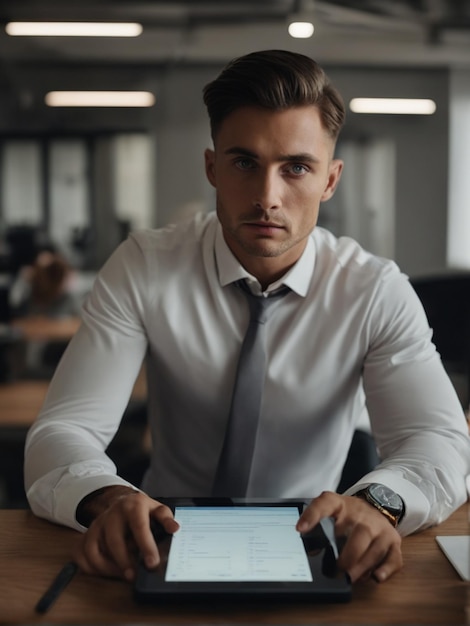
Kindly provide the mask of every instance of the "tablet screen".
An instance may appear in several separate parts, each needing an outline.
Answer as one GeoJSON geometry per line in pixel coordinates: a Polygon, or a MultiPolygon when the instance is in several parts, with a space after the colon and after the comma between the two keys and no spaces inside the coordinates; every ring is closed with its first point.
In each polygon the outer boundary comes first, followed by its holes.
{"type": "Polygon", "coordinates": [[[170,508],[181,527],[175,534],[168,534],[160,524],[152,522],[152,530],[160,555],[160,564],[154,569],[147,569],[144,561],[140,558],[134,588],[135,597],[138,601],[151,603],[191,601],[197,603],[207,601],[227,601],[250,598],[257,601],[269,600],[270,604],[278,601],[303,599],[310,602],[342,602],[351,600],[351,584],[347,576],[336,568],[337,549],[334,533],[334,522],[327,517],[307,533],[299,534],[294,528],[306,504],[303,500],[286,499],[282,500],[213,498],[159,498],[158,500],[170,508]],[[325,519],[332,524],[324,524],[325,519]]]}
{"type": "Polygon", "coordinates": [[[296,506],[266,507],[262,506],[228,507],[220,506],[208,507],[175,506],[175,518],[181,527],[172,537],[165,577],[166,582],[220,582],[251,581],[292,582],[312,582],[312,575],[300,534],[294,529],[300,513],[296,506]]]}

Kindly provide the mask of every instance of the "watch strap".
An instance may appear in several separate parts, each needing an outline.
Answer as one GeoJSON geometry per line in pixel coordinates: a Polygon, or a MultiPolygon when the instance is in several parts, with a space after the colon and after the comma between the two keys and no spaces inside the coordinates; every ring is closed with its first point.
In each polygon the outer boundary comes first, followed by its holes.
{"type": "Polygon", "coordinates": [[[373,498],[372,498],[367,489],[364,489],[354,494],[354,495],[364,500],[370,504],[384,515],[392,525],[396,529],[402,516],[403,515],[395,515],[388,510],[382,506],[373,498]]]}

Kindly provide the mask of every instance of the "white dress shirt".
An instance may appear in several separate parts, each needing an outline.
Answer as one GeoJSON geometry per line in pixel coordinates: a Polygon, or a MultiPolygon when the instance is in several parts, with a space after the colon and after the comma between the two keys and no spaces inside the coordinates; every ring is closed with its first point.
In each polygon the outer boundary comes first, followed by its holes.
{"type": "MultiPolygon", "coordinates": [[[[463,411],[433,344],[424,311],[409,282],[394,263],[369,254],[350,238],[337,238],[318,226],[313,232],[301,258],[272,289],[284,283],[292,290],[278,305],[268,327],[268,368],[248,497],[309,499],[337,487],[354,429],[368,410],[372,430],[383,462],[349,491],[353,492],[373,482],[384,483],[402,496],[407,510],[399,529],[403,535],[442,520],[466,500],[465,475],[469,473],[470,445],[463,411]]],[[[141,488],[153,496],[209,496],[225,432],[237,360],[249,317],[247,299],[232,282],[245,278],[259,291],[259,284],[240,265],[226,245],[216,216],[213,212],[173,227],[133,233],[106,262],[82,311],[82,326],[71,342],[55,374],[44,405],[27,438],[25,471],[27,496],[35,514],[81,529],[75,518],[76,506],[85,495],[103,486],[125,483],[104,451],[117,429],[143,360],[147,357],[150,426],[153,444],[151,464],[141,488]]]]}

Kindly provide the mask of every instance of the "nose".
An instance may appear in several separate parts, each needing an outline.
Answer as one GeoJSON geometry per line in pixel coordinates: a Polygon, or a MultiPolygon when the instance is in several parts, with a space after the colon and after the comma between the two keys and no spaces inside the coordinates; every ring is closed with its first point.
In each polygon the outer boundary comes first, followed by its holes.
{"type": "Polygon", "coordinates": [[[253,203],[254,207],[265,211],[280,208],[282,203],[281,201],[282,193],[281,195],[282,186],[280,176],[276,171],[260,169],[254,182],[253,203]]]}

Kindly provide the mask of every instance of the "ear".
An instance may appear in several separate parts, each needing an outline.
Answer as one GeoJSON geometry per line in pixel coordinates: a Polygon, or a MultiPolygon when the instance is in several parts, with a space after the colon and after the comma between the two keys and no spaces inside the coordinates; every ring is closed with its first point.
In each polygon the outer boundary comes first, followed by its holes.
{"type": "Polygon", "coordinates": [[[340,179],[343,166],[343,161],[339,159],[334,159],[330,162],[327,184],[321,198],[321,201],[325,201],[330,199],[333,195],[335,191],[340,179]]]}
{"type": "Polygon", "coordinates": [[[214,150],[206,149],[204,153],[205,161],[205,166],[206,176],[208,180],[213,187],[216,187],[215,163],[215,154],[214,150]]]}

